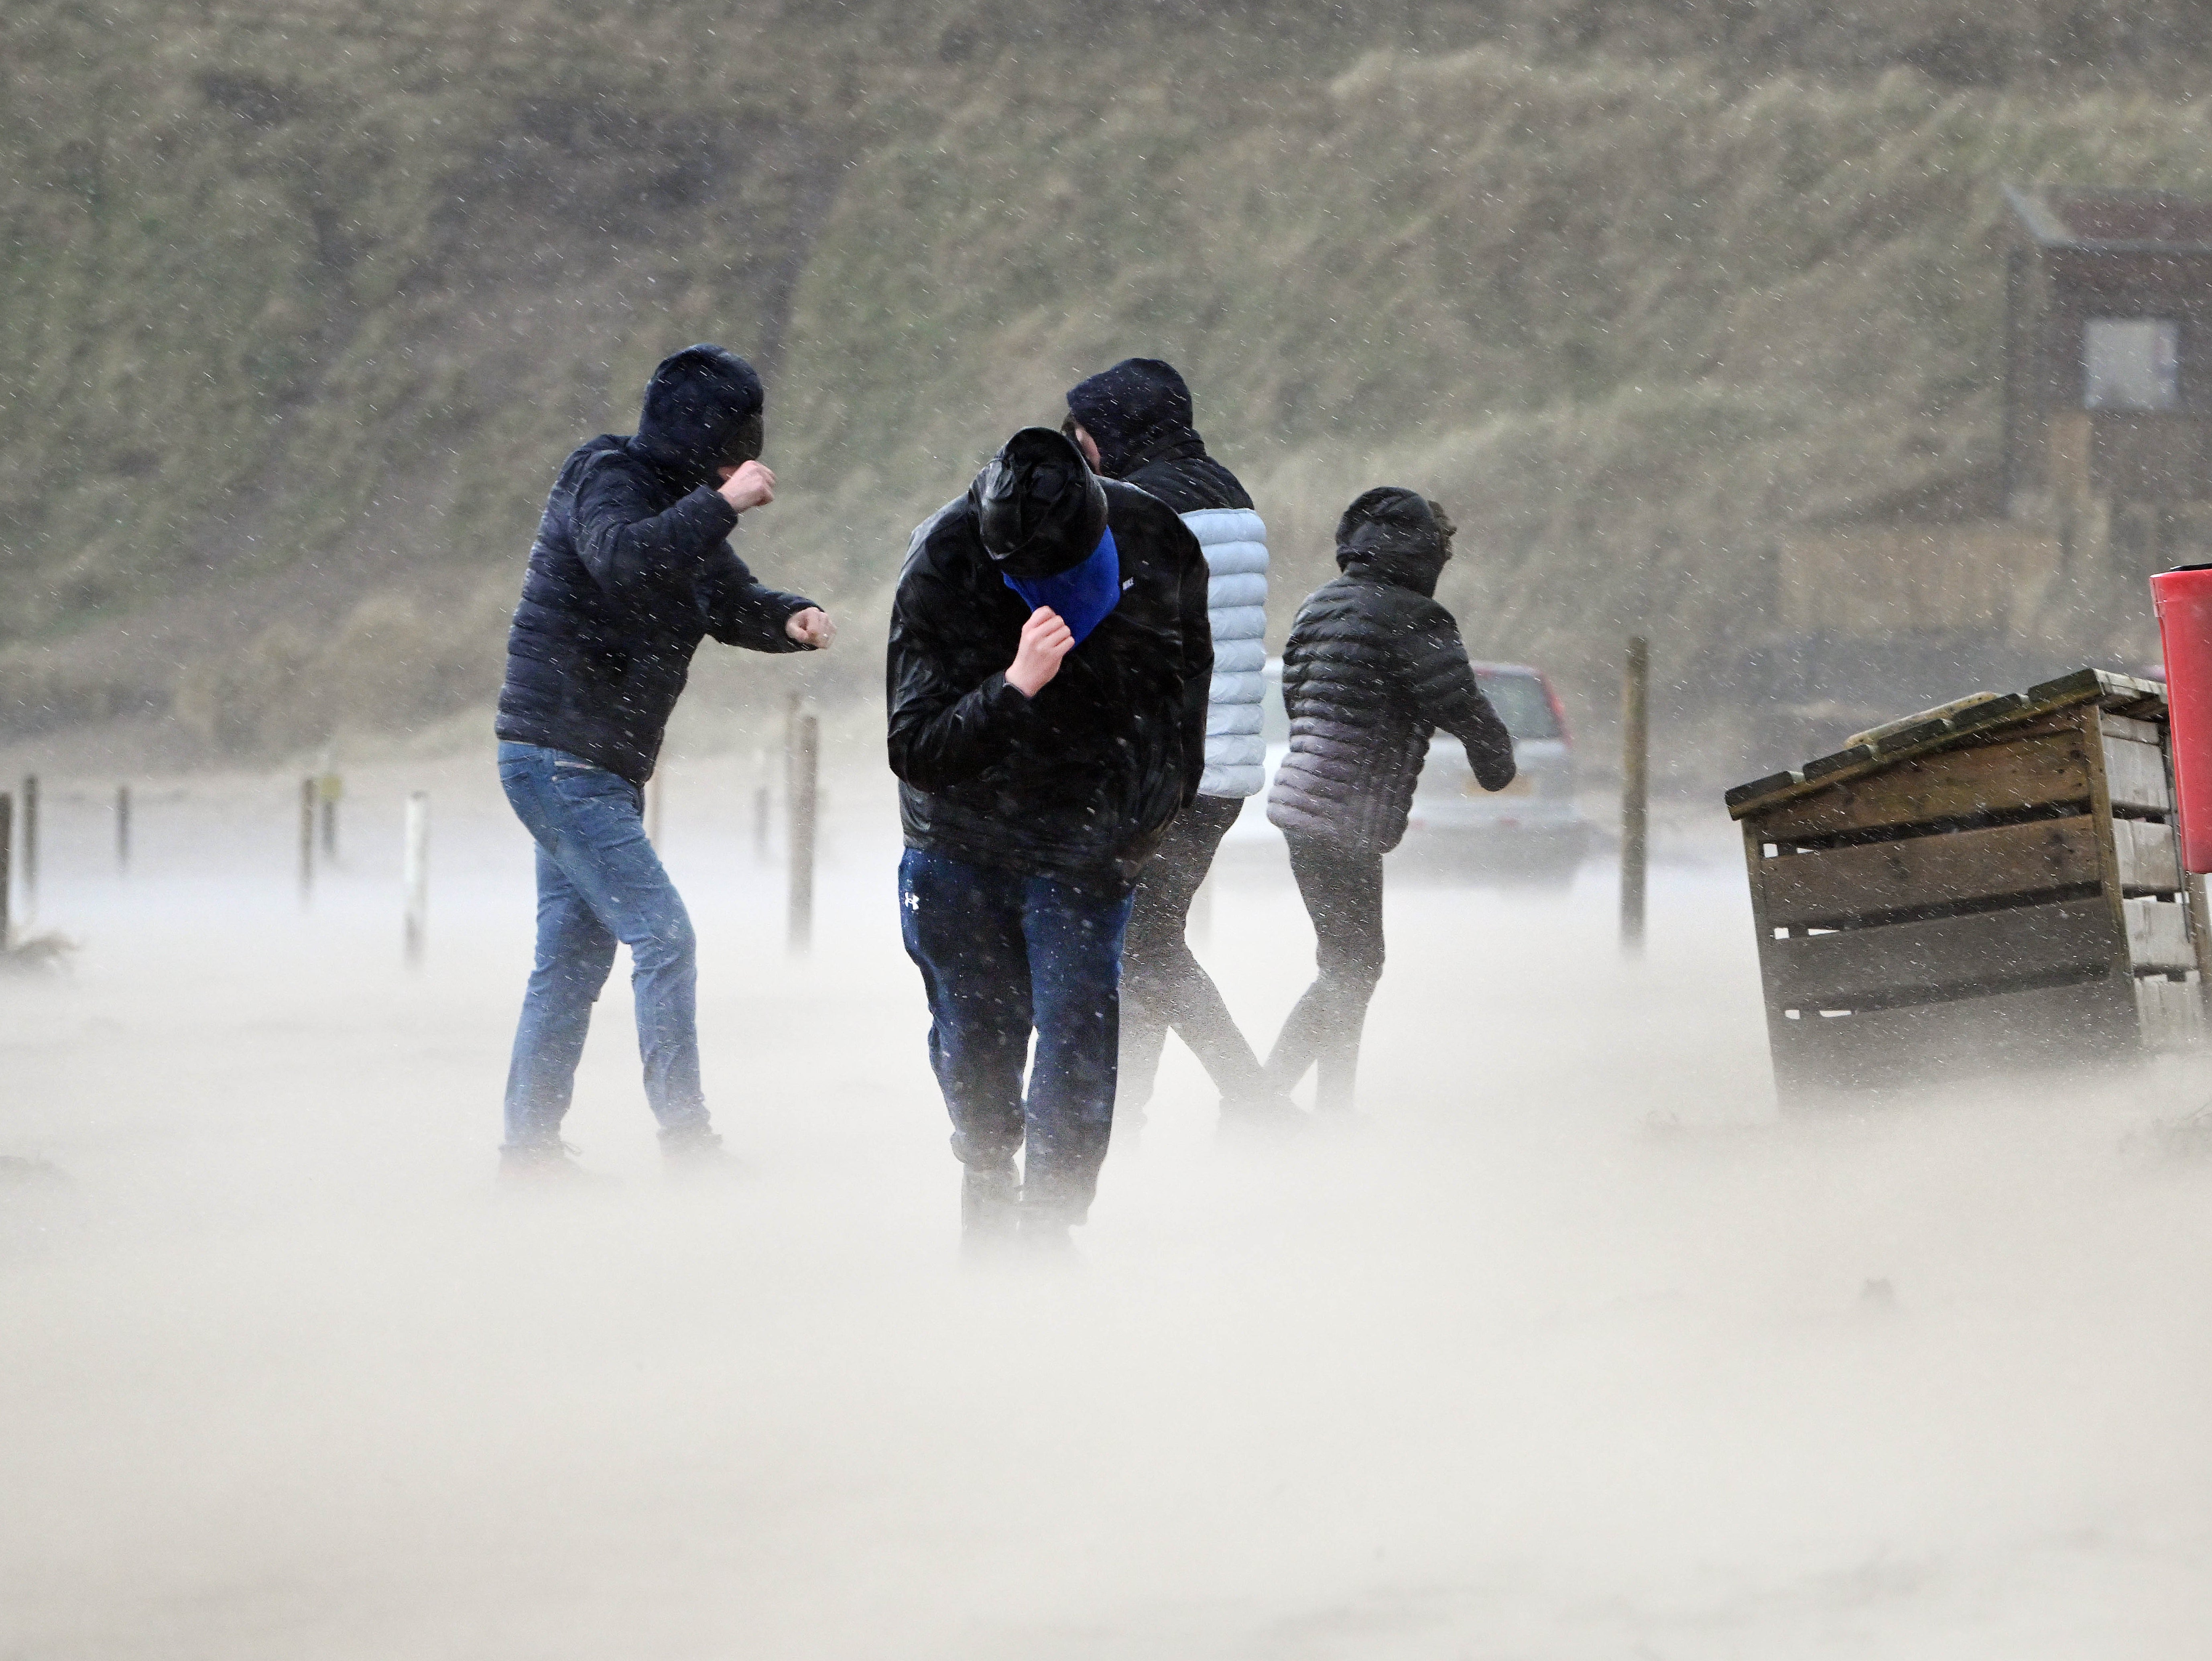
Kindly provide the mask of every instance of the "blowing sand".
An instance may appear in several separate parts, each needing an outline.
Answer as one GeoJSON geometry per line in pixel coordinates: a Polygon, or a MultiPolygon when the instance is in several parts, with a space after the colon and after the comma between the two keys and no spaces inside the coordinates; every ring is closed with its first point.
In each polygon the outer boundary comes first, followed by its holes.
{"type": "MultiPolygon", "coordinates": [[[[615,1183],[574,1197],[501,1192],[491,1181],[499,1088],[529,947],[526,844],[480,767],[440,772],[431,956],[417,977],[398,961],[398,770],[357,780],[344,861],[303,911],[293,890],[283,780],[142,791],[134,871],[114,874],[100,788],[52,788],[41,921],[83,941],[69,978],[0,981],[0,1153],[56,1168],[0,1187],[0,1655],[10,1661],[785,1658],[2098,1658],[2194,1655],[2212,1609],[2212,1172],[2141,1134],[2212,1093],[2193,1065],[1805,1122],[1774,1113],[1741,885],[1725,838],[1656,873],[1650,956],[1616,959],[1607,868],[1559,894],[1398,885],[1358,1119],[1275,1147],[1219,1141],[1202,1075],[1176,1045],[1143,1136],[1118,1141],[1075,1273],[962,1272],[945,1123],[924,1062],[920,986],[898,949],[884,793],[870,775],[838,785],[814,957],[785,960],[779,870],[755,859],[737,775],[672,777],[665,845],[702,931],[707,1082],[744,1171],[728,1183],[673,1185],[657,1169],[622,976],[602,1002],[569,1135],[615,1183]]],[[[1255,879],[1218,885],[1205,957],[1263,1043],[1310,973],[1310,936],[1288,886],[1255,879]]]]}

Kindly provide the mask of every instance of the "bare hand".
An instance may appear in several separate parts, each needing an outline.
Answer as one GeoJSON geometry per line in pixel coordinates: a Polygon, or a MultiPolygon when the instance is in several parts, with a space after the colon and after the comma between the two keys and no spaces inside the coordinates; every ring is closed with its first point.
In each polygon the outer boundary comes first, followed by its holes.
{"type": "Polygon", "coordinates": [[[784,627],[787,636],[802,646],[818,650],[828,648],[836,637],[836,626],[826,612],[817,607],[809,606],[789,615],[784,627]]]}
{"type": "Polygon", "coordinates": [[[775,476],[771,471],[757,461],[747,461],[727,472],[718,490],[732,509],[740,513],[755,507],[766,505],[773,502],[775,496],[775,476]]]}
{"type": "Polygon", "coordinates": [[[1038,607],[1023,626],[1016,657],[1004,678],[1026,697],[1032,697],[1057,674],[1060,663],[1075,642],[1069,625],[1050,607],[1038,607]]]}

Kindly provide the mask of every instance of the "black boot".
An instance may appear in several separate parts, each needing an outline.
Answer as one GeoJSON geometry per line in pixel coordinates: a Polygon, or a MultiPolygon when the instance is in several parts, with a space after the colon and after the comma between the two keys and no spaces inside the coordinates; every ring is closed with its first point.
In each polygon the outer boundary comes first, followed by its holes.
{"type": "Polygon", "coordinates": [[[993,1165],[963,1165],[961,1211],[963,1250],[988,1251],[1009,1242],[1016,1232],[1020,1182],[1010,1159],[993,1165]]]}

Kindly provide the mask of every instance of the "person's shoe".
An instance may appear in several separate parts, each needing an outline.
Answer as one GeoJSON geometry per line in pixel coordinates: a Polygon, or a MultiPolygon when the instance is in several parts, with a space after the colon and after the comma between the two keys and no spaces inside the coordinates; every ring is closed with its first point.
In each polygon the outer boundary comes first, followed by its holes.
{"type": "Polygon", "coordinates": [[[550,1187],[599,1185],[612,1179],[586,1170],[577,1160],[577,1149],[563,1141],[504,1144],[500,1150],[499,1176],[502,1183],[550,1187]]]}
{"type": "Polygon", "coordinates": [[[1024,1256],[1042,1263],[1074,1265],[1081,1261],[1071,1238],[1072,1219],[1060,1208],[1031,1204],[1021,1207],[1019,1213],[1019,1242],[1024,1256]]]}
{"type": "Polygon", "coordinates": [[[1267,1093],[1249,1097],[1224,1098],[1220,1105],[1219,1129],[1227,1132],[1280,1137],[1294,1135],[1308,1128],[1312,1117],[1285,1094],[1267,1093]]]}
{"type": "Polygon", "coordinates": [[[994,1166],[963,1165],[961,1200],[963,1255],[987,1255],[1001,1250],[1016,1236],[1020,1183],[1012,1162],[1008,1161],[994,1166]]]}
{"type": "Polygon", "coordinates": [[[739,1160],[724,1147],[722,1137],[706,1124],[660,1130],[659,1138],[665,1167],[672,1176],[712,1176],[732,1174],[738,1169],[739,1160]]]}

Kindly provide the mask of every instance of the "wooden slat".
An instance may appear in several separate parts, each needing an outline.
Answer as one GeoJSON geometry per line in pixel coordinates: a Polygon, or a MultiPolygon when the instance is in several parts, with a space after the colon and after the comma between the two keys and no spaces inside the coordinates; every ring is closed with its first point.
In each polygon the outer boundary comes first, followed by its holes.
{"type": "Polygon", "coordinates": [[[2175,834],[2172,826],[2138,820],[2112,820],[2122,886],[2129,891],[2176,892],[2185,886],[2175,834]]]}
{"type": "Polygon", "coordinates": [[[2087,802],[2092,795],[2087,756],[2079,728],[1960,751],[1944,751],[1899,764],[1892,769],[1745,818],[1765,841],[1782,842],[1851,830],[1963,818],[2062,803],[2087,802]]]}
{"type": "Polygon", "coordinates": [[[2112,806],[2166,814],[2172,806],[2163,751],[2160,745],[2108,738],[2103,742],[2112,806]]]}
{"type": "Polygon", "coordinates": [[[1965,987],[2036,975],[2097,972],[2127,961],[2128,943],[2116,928],[2112,910],[2102,897],[2090,898],[1772,941],[1769,954],[1771,1000],[1779,1007],[1846,1009],[1922,989],[1965,987]]]}
{"type": "Polygon", "coordinates": [[[1786,1098],[1801,1100],[1825,1091],[1937,1085],[2002,1070],[2090,1062],[2136,1048],[2141,1024],[2136,995],[2125,982],[2105,979],[2072,986],[2033,989],[1900,1009],[1823,1019],[1814,1015],[1772,1026],[1777,1078],[1786,1098]]]}
{"type": "Polygon", "coordinates": [[[1764,861],[1760,873],[1770,925],[1796,928],[1862,916],[2097,883],[2100,879],[2097,821],[2086,816],[1786,855],[1764,861]]]}
{"type": "Polygon", "coordinates": [[[2180,903],[2141,898],[2124,901],[2130,960],[2135,968],[2185,970],[2196,968],[2195,948],[2188,933],[2188,909],[2180,903]]]}
{"type": "Polygon", "coordinates": [[[2101,729],[2106,736],[2156,745],[2162,742],[2163,728],[2156,722],[2108,713],[2101,713],[2100,720],[2101,729]]]}
{"type": "Polygon", "coordinates": [[[2201,987],[2194,982],[2177,983],[2158,977],[2145,977],[2135,983],[2143,1045],[2152,1049],[2172,1050],[2188,1048],[2202,1042],[2203,1036],[2203,1004],[2201,987]]]}

